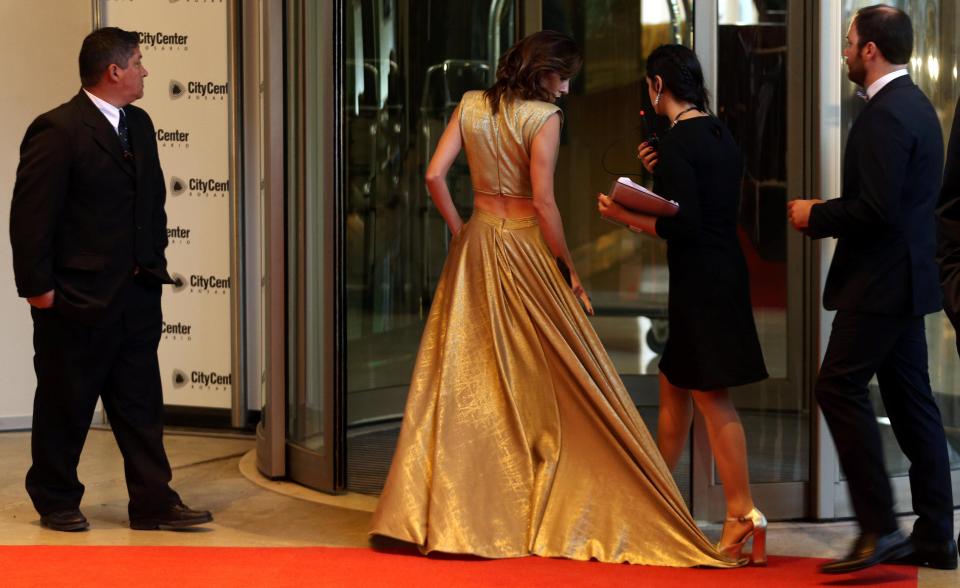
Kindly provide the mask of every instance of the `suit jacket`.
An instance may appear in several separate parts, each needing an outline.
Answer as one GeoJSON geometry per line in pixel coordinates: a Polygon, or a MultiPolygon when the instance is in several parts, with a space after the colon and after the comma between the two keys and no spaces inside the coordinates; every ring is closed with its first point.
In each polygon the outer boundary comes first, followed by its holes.
{"type": "Polygon", "coordinates": [[[824,289],[824,306],[828,309],[895,315],[924,315],[941,309],[941,299],[935,255],[935,209],[943,165],[943,147],[940,123],[932,104],[908,76],[903,76],[888,83],[868,103],[851,129],[844,158],[842,194],[839,198],[811,207],[808,234],[814,238],[837,237],[838,241],[824,289]]]}
{"type": "Polygon", "coordinates": [[[943,183],[937,210],[938,226],[938,258],[945,310],[955,327],[960,326],[960,100],[958,100],[949,140],[943,183]]]}
{"type": "Polygon", "coordinates": [[[64,314],[90,324],[107,319],[119,312],[118,297],[138,269],[145,277],[159,283],[173,283],[166,269],[165,249],[167,244],[165,205],[165,183],[158,156],[154,126],[147,113],[132,104],[124,107],[134,161],[124,159],[117,132],[82,90],[72,100],[36,118],[28,128],[22,141],[10,217],[10,229],[16,285],[20,297],[35,296],[55,289],[55,307],[64,314]]]}

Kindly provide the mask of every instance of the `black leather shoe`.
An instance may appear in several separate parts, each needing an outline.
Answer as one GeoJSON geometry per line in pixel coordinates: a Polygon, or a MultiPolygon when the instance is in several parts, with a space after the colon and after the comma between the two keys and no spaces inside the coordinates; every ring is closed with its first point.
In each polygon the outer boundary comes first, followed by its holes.
{"type": "Polygon", "coordinates": [[[838,574],[858,571],[886,561],[908,557],[914,549],[906,537],[898,530],[885,535],[869,534],[861,534],[856,541],[852,550],[845,558],[826,563],[820,566],[820,572],[827,574],[838,574]]]}
{"type": "Polygon", "coordinates": [[[53,530],[67,532],[81,531],[89,528],[89,523],[79,509],[69,509],[42,515],[40,521],[42,526],[53,530]]]}
{"type": "Polygon", "coordinates": [[[942,542],[932,542],[915,539],[911,536],[913,552],[907,556],[899,558],[895,563],[927,567],[936,569],[951,570],[958,568],[958,552],[957,543],[952,539],[942,542]]]}
{"type": "Polygon", "coordinates": [[[130,528],[136,530],[154,530],[162,528],[171,528],[175,529],[189,527],[208,523],[213,521],[212,514],[208,511],[202,511],[192,510],[182,503],[178,503],[150,516],[134,518],[130,520],[130,528]]]}

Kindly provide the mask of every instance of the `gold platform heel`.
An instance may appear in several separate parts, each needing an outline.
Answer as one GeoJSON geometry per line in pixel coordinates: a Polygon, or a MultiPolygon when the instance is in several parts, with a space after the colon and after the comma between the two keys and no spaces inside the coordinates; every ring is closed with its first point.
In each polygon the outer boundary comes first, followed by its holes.
{"type": "Polygon", "coordinates": [[[744,516],[727,518],[727,522],[751,523],[751,527],[739,541],[721,549],[718,543],[717,549],[727,556],[737,561],[741,561],[742,552],[748,541],[752,540],[752,550],[749,556],[749,561],[755,565],[765,565],[767,560],[766,555],[766,540],[767,520],[758,509],[754,508],[744,516]]]}

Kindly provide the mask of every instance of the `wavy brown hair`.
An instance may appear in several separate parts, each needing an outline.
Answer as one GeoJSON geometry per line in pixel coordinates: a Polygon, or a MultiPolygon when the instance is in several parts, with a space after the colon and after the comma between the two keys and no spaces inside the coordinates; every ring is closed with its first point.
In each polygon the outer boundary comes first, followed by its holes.
{"type": "Polygon", "coordinates": [[[546,76],[551,73],[557,73],[562,80],[572,78],[579,72],[583,61],[582,55],[576,43],[568,36],[552,30],[543,30],[525,37],[510,48],[501,57],[497,68],[495,83],[484,92],[493,113],[497,113],[502,100],[510,101],[514,99],[552,101],[554,96],[543,86],[546,76]]]}

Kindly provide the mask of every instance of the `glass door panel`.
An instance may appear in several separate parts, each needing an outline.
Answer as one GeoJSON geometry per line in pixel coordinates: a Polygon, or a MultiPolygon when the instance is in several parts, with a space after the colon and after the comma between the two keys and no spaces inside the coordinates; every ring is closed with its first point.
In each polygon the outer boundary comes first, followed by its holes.
{"type": "MultiPolygon", "coordinates": [[[[345,175],[345,235],[348,456],[350,489],[377,494],[389,467],[422,330],[447,250],[449,233],[425,189],[424,176],[431,154],[452,113],[465,91],[486,88],[492,81],[498,56],[516,40],[516,2],[512,0],[473,0],[458,2],[425,2],[410,0],[343,0],[344,93],[339,107],[345,115],[345,133],[341,164],[345,175]]],[[[464,218],[471,213],[472,195],[466,160],[462,155],[447,175],[451,193],[464,218]]]]}
{"type": "MultiPolygon", "coordinates": [[[[807,331],[801,321],[805,287],[802,272],[803,244],[801,236],[787,230],[786,203],[789,197],[806,192],[805,178],[811,149],[805,142],[804,121],[810,105],[804,94],[804,8],[784,0],[704,0],[698,7],[711,1],[717,17],[711,28],[716,34],[707,47],[697,47],[699,55],[714,49],[716,69],[713,106],[715,114],[727,125],[742,151],[744,166],[741,187],[739,238],[749,269],[751,302],[770,379],[730,391],[746,432],[750,478],[756,503],[770,518],[793,518],[807,515],[807,485],[810,475],[810,405],[802,352],[807,331]]],[[[709,470],[695,470],[700,500],[694,507],[695,516],[717,520],[726,514],[722,483],[711,460],[709,470]]],[[[696,451],[707,451],[706,434],[698,420],[696,451]]]]}
{"type": "MultiPolygon", "coordinates": [[[[556,199],[562,215],[567,242],[596,312],[591,321],[634,399],[649,430],[657,432],[657,363],[666,337],[667,287],[666,247],[662,242],[639,236],[602,220],[596,211],[596,192],[607,191],[619,175],[650,185],[652,179],[636,158],[636,147],[652,129],[653,118],[641,116],[641,111],[651,111],[643,79],[645,58],[657,46],[667,43],[693,44],[691,3],[671,0],[543,0],[541,28],[561,31],[576,39],[586,57],[581,73],[573,80],[569,94],[559,102],[565,113],[555,181],[556,199]]],[[[691,487],[689,447],[675,473],[680,489],[689,503],[691,487]]]]}

